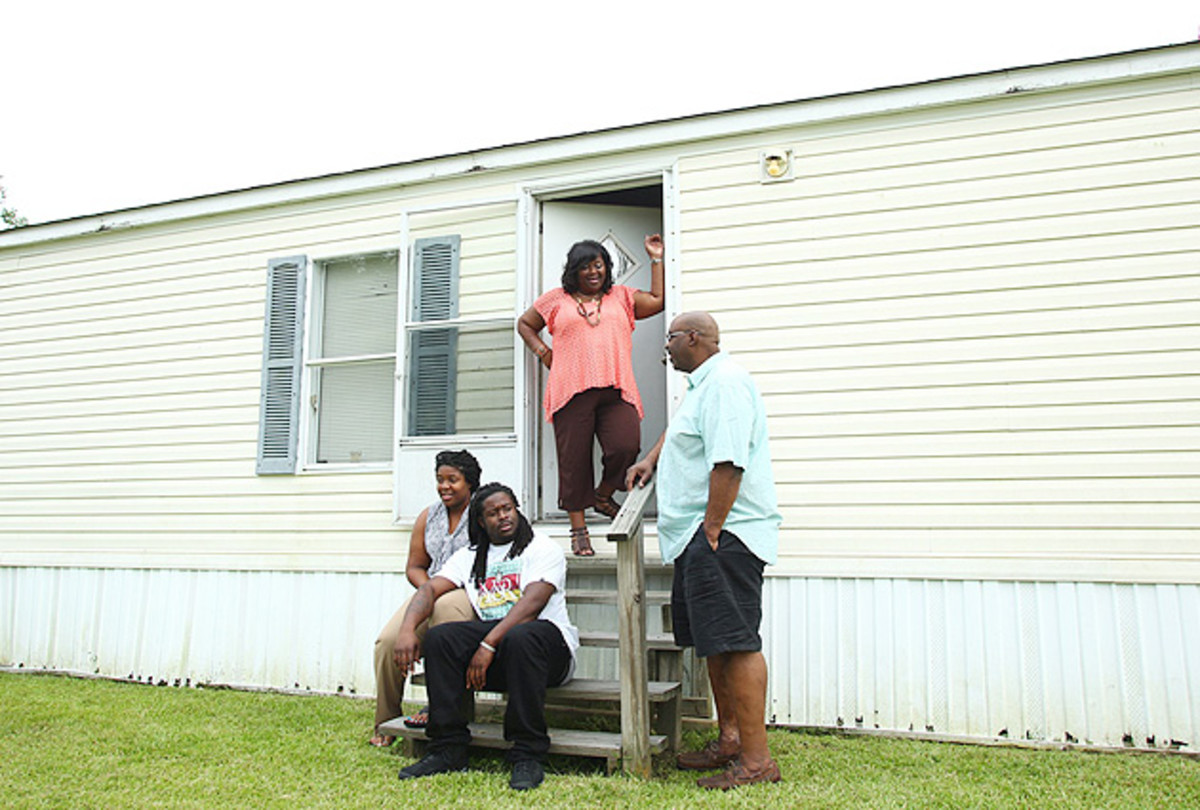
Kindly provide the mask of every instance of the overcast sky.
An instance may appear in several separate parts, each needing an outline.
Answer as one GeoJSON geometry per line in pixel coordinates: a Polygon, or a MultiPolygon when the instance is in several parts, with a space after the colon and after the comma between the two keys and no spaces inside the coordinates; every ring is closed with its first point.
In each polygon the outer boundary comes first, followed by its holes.
{"type": "Polygon", "coordinates": [[[1192,41],[1200,34],[1200,4],[1195,0],[1010,0],[989,3],[954,0],[771,2],[764,0],[553,2],[374,1],[176,0],[9,0],[0,14],[0,175],[11,205],[33,223],[625,124],[1192,41]]]}

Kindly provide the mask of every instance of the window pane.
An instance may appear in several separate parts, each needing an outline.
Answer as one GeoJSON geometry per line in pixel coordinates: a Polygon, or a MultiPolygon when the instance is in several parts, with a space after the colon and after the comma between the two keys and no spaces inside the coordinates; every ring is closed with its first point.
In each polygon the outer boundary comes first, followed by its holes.
{"type": "Polygon", "coordinates": [[[513,396],[514,370],[513,340],[514,325],[510,322],[501,325],[462,329],[458,342],[456,406],[459,433],[474,433],[511,432],[514,428],[513,396]]]}
{"type": "Polygon", "coordinates": [[[392,459],[394,380],[394,360],[357,363],[326,367],[320,370],[317,463],[341,463],[386,462],[392,459]]]}
{"type": "Polygon", "coordinates": [[[328,358],[394,353],[396,332],[398,255],[395,251],[328,261],[324,263],[324,285],[321,357],[328,358]]]}
{"type": "Polygon", "coordinates": [[[424,330],[411,330],[409,337],[409,407],[408,434],[415,436],[458,434],[511,433],[514,428],[513,393],[514,376],[513,327],[511,322],[424,330]]]}

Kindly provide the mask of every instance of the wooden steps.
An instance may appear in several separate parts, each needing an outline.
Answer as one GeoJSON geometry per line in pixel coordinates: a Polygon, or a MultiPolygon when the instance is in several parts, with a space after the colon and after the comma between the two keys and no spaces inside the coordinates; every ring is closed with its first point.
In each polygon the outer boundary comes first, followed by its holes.
{"type": "MultiPolygon", "coordinates": [[[[681,741],[684,700],[680,683],[672,681],[650,681],[647,685],[648,700],[656,709],[656,720],[651,738],[653,753],[657,754],[664,750],[678,750],[681,741]]],[[[546,706],[550,708],[562,708],[577,713],[585,702],[619,703],[621,696],[620,682],[615,680],[576,678],[564,685],[547,688],[546,706]]],[[[586,732],[569,729],[549,728],[552,744],[557,735],[568,734],[572,745],[582,745],[584,740],[592,753],[580,753],[579,755],[606,759],[609,766],[620,757],[620,735],[609,732],[586,732]],[[604,753],[615,738],[617,747],[615,752],[604,753]],[[595,733],[596,737],[578,736],[595,733]]],[[[402,718],[396,718],[380,725],[380,729],[385,733],[405,740],[411,754],[418,755],[419,743],[425,739],[423,729],[410,729],[403,725],[402,718]]],[[[503,706],[503,695],[483,691],[479,697],[495,695],[485,703],[492,710],[503,706]]],[[[417,673],[412,678],[412,683],[425,685],[425,673],[417,673]]],[[[486,747],[498,747],[486,741],[477,742],[473,739],[472,743],[486,747]]],[[[562,749],[559,753],[572,754],[573,750],[562,749]]],[[[474,706],[476,696],[472,695],[470,706],[474,706]]],[[[469,717],[474,717],[473,709],[469,717]]],[[[480,727],[488,727],[484,722],[480,727]]]]}
{"type": "MultiPolygon", "coordinates": [[[[644,559],[642,518],[653,484],[632,490],[606,534],[616,558],[607,554],[570,560],[566,598],[583,647],[617,649],[618,681],[583,677],[547,690],[546,707],[557,711],[554,720],[573,721],[581,716],[594,726],[596,716],[611,716],[614,703],[622,733],[550,727],[550,753],[603,759],[609,772],[621,767],[633,775],[650,777],[652,756],[679,749],[684,709],[707,719],[707,696],[684,695],[684,674],[695,680],[696,664],[685,670],[685,657],[692,654],[677,647],[670,632],[670,567],[658,563],[647,566],[644,559]],[[649,606],[659,608],[661,632],[648,633],[646,613],[649,606]],[[646,570],[654,570],[658,589],[646,589],[646,570]],[[572,575],[583,588],[569,585],[572,575]],[[617,582],[610,588],[612,573],[617,582]]],[[[381,732],[403,740],[407,754],[420,756],[429,741],[423,729],[408,729],[399,717],[378,726],[381,732]]],[[[508,748],[500,723],[470,722],[473,747],[508,748]]],[[[505,696],[481,693],[480,708],[487,707],[486,719],[493,719],[505,696]]],[[[593,654],[585,666],[593,666],[588,675],[607,675],[606,668],[595,663],[611,660],[611,652],[593,654]]],[[[476,721],[476,694],[467,692],[460,709],[468,720],[476,721]]],[[[417,675],[413,683],[424,683],[424,675],[417,675]]]]}

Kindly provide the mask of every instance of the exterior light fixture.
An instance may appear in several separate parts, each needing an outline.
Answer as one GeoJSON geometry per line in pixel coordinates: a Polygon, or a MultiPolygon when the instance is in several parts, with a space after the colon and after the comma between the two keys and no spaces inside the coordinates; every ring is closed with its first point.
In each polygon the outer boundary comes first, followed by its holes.
{"type": "Polygon", "coordinates": [[[794,179],[792,153],[791,149],[783,148],[763,150],[760,155],[760,181],[765,183],[789,181],[794,179]]]}

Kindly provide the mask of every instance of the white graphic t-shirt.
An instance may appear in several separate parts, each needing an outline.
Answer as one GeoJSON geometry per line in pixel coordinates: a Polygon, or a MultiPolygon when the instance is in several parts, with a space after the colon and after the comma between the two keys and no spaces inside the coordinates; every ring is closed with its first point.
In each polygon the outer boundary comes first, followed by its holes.
{"type": "Polygon", "coordinates": [[[511,544],[489,546],[486,573],[482,583],[477,587],[471,574],[476,551],[469,547],[457,550],[437,574],[465,589],[476,614],[484,621],[502,620],[521,597],[524,588],[534,582],[545,581],[556,589],[537,618],[552,622],[560,631],[571,653],[573,673],[575,653],[579,646],[578,630],[571,624],[566,607],[565,595],[566,561],[562,549],[546,536],[535,532],[533,539],[520,556],[513,559],[505,559],[511,548],[511,544]]]}
{"type": "Polygon", "coordinates": [[[521,557],[509,560],[502,559],[494,563],[489,559],[486,578],[483,583],[473,588],[476,598],[472,600],[478,614],[485,621],[503,619],[520,598],[522,593],[522,570],[524,566],[521,557]]]}

